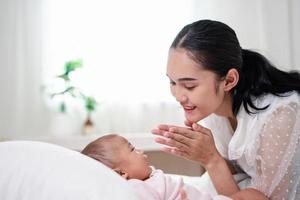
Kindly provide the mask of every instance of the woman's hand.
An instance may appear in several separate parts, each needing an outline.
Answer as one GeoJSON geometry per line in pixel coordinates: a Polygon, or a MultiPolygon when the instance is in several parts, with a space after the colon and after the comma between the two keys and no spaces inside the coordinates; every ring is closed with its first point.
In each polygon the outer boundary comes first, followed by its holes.
{"type": "Polygon", "coordinates": [[[223,159],[217,150],[215,146],[214,140],[212,134],[210,130],[200,125],[186,121],[185,124],[191,127],[183,127],[168,125],[159,125],[157,129],[152,130],[152,133],[158,135],[163,136],[155,139],[156,142],[161,144],[166,145],[163,150],[170,153],[180,156],[193,161],[199,162],[206,168],[207,166],[214,165],[218,160],[223,159]]]}

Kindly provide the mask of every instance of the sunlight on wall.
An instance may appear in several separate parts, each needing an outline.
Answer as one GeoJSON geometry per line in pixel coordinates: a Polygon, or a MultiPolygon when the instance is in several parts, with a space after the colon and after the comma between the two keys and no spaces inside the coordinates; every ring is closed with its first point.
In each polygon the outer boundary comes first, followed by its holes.
{"type": "Polygon", "coordinates": [[[173,39],[182,26],[191,21],[191,1],[171,0],[158,1],[160,0],[144,1],[135,0],[123,1],[119,0],[109,1],[77,0],[48,0],[45,9],[45,13],[44,64],[44,78],[46,85],[53,81],[53,77],[62,71],[64,62],[72,59],[83,58],[84,66],[81,72],[75,73],[76,85],[81,88],[87,93],[93,95],[101,101],[143,102],[173,101],[169,89],[169,85],[165,70],[168,49],[173,39]]]}

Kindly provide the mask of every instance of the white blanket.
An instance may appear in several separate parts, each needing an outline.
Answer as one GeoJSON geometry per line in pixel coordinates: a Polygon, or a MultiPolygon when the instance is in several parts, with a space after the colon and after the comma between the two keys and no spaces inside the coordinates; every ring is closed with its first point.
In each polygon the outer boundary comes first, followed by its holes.
{"type": "Polygon", "coordinates": [[[98,162],[83,155],[78,152],[74,151],[55,145],[41,142],[21,141],[13,141],[9,142],[0,142],[0,199],[3,200],[115,200],[132,200],[136,199],[133,191],[126,182],[118,175],[108,168],[98,162]]]}

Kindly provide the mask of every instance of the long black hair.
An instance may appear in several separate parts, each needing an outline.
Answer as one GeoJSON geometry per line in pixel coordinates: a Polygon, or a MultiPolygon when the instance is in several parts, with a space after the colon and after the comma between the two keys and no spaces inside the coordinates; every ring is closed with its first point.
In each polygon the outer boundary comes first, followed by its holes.
{"type": "Polygon", "coordinates": [[[236,86],[232,89],[231,93],[233,98],[233,113],[236,115],[242,103],[248,114],[255,113],[249,110],[248,106],[257,111],[266,109],[269,105],[261,108],[255,106],[253,102],[254,99],[262,95],[270,93],[277,96],[284,96],[291,91],[298,91],[300,94],[300,75],[297,71],[285,72],[276,68],[262,55],[256,52],[244,49],[241,48],[234,30],[225,24],[221,22],[209,20],[199,20],[184,27],[178,34],[172,43],[171,48],[183,48],[187,50],[190,57],[196,62],[202,65],[205,69],[213,71],[220,78],[225,77],[227,73],[230,69],[235,68],[239,73],[239,80],[236,86]]]}

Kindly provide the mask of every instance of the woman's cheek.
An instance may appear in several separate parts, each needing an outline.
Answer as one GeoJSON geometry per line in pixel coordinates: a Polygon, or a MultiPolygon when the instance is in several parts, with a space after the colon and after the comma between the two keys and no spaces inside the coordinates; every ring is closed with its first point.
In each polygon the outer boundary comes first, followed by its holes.
{"type": "Polygon", "coordinates": [[[175,98],[175,90],[173,86],[170,86],[170,90],[173,97],[175,98]]]}

